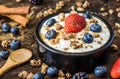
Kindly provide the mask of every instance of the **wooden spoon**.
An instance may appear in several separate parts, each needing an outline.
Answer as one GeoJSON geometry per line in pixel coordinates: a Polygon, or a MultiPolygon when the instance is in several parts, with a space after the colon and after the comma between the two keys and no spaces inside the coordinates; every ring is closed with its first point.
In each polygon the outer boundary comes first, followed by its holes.
{"type": "Polygon", "coordinates": [[[32,52],[28,49],[22,48],[20,49],[19,49],[11,53],[9,57],[4,65],[0,70],[0,77],[8,71],[13,68],[19,65],[24,63],[29,60],[32,56],[32,52]]]}

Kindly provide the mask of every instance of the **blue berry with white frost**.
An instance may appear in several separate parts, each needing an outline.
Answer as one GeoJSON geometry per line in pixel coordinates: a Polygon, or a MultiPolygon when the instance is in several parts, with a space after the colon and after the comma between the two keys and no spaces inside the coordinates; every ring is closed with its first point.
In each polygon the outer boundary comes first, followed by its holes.
{"type": "Polygon", "coordinates": [[[90,31],[97,32],[97,33],[102,31],[102,29],[101,25],[100,25],[96,23],[92,24],[90,27],[90,31]]]}
{"type": "Polygon", "coordinates": [[[46,39],[52,39],[56,37],[57,33],[55,30],[52,29],[48,31],[47,32],[45,35],[46,39]]]}
{"type": "Polygon", "coordinates": [[[87,33],[83,35],[82,40],[86,43],[92,43],[93,41],[93,36],[89,33],[87,33]]]}
{"type": "Polygon", "coordinates": [[[10,44],[10,48],[15,50],[20,48],[21,46],[21,42],[18,40],[13,40],[10,44]]]}
{"type": "Polygon", "coordinates": [[[8,23],[4,23],[3,22],[2,27],[3,32],[7,32],[6,33],[10,32],[11,27],[8,23]]]}
{"type": "Polygon", "coordinates": [[[58,69],[54,66],[50,66],[47,70],[47,75],[51,77],[56,76],[58,73],[58,69]]]}

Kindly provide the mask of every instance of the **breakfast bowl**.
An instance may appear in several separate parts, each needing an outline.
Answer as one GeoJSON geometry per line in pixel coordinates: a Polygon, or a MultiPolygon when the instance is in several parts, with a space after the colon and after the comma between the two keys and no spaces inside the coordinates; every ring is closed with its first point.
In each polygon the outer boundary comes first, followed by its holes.
{"type": "MultiPolygon", "coordinates": [[[[112,28],[108,22],[101,17],[97,15],[89,13],[90,12],[78,12],[77,14],[73,14],[68,11],[65,12],[55,13],[48,16],[41,20],[38,24],[36,28],[35,34],[38,44],[38,49],[40,57],[44,60],[43,61],[49,65],[53,65],[65,71],[68,71],[72,73],[80,71],[80,70],[84,71],[90,71],[94,65],[96,60],[101,58],[101,56],[103,57],[106,52],[106,51],[110,46],[112,43],[114,39],[114,34],[112,28]],[[79,16],[76,18],[85,23],[80,24],[82,28],[83,25],[84,27],[77,32],[71,31],[71,26],[69,25],[77,19],[73,18],[69,20],[68,17],[69,17],[73,16],[79,16]],[[70,26],[66,30],[67,25],[70,26]],[[49,35],[52,34],[52,36],[49,35]],[[82,21],[81,19],[82,17],[82,21]],[[96,30],[97,28],[97,32],[96,30]]],[[[77,25],[75,24],[73,23],[73,25],[77,25]]],[[[78,26],[80,22],[81,23],[80,21],[78,24],[78,26]]],[[[98,60],[97,62],[99,62],[98,60]]]]}

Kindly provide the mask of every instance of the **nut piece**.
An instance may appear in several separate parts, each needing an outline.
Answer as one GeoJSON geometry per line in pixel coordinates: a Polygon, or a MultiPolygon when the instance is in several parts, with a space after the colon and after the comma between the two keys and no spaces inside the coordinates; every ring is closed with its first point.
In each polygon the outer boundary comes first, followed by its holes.
{"type": "Polygon", "coordinates": [[[91,18],[93,19],[90,19],[90,23],[98,23],[98,20],[94,19],[96,18],[91,18]]]}
{"type": "Polygon", "coordinates": [[[19,73],[18,76],[18,77],[22,78],[26,78],[29,73],[27,71],[23,71],[19,73]]]}
{"type": "Polygon", "coordinates": [[[3,40],[1,43],[2,47],[8,47],[10,43],[10,41],[8,40],[3,40]]]}
{"type": "Polygon", "coordinates": [[[30,72],[27,76],[26,79],[33,79],[34,74],[30,72]]]}
{"type": "Polygon", "coordinates": [[[41,12],[39,12],[36,16],[37,20],[38,19],[43,17],[43,13],[41,12]]]}
{"type": "Polygon", "coordinates": [[[116,11],[119,12],[120,12],[120,7],[116,8],[116,11]]]}
{"type": "Polygon", "coordinates": [[[104,12],[100,14],[103,16],[104,17],[108,15],[108,12],[104,12]]]}
{"type": "Polygon", "coordinates": [[[61,24],[57,23],[54,24],[56,30],[61,30],[63,28],[61,24]]]}
{"type": "Polygon", "coordinates": [[[24,0],[16,0],[17,3],[18,1],[18,3],[24,0]]]}
{"type": "Polygon", "coordinates": [[[102,7],[101,6],[100,11],[105,11],[105,9],[106,8],[102,7]]]}
{"type": "Polygon", "coordinates": [[[120,12],[118,12],[118,18],[120,18],[120,12]]]}
{"type": "Polygon", "coordinates": [[[64,77],[59,77],[56,79],[67,79],[64,77]]]}
{"type": "Polygon", "coordinates": [[[58,76],[62,77],[65,76],[65,75],[62,70],[59,70],[58,75],[58,76]]]}
{"type": "Polygon", "coordinates": [[[82,6],[82,2],[76,2],[77,7],[81,7],[82,6]]]}
{"type": "Polygon", "coordinates": [[[87,1],[86,0],[82,6],[82,7],[86,9],[86,8],[90,7],[90,3],[87,1]]]}
{"type": "Polygon", "coordinates": [[[66,74],[67,79],[70,79],[71,75],[72,76],[68,71],[66,74]]]}
{"type": "Polygon", "coordinates": [[[60,10],[64,5],[64,1],[61,1],[57,3],[55,9],[56,10],[60,10]]]}
{"type": "Polygon", "coordinates": [[[62,21],[65,19],[65,14],[64,13],[60,13],[58,16],[58,18],[61,22],[62,21]]]}
{"type": "Polygon", "coordinates": [[[119,49],[117,45],[115,44],[113,44],[112,43],[111,48],[113,51],[118,51],[119,49]]]}
{"type": "Polygon", "coordinates": [[[111,8],[109,11],[109,14],[113,14],[114,12],[111,8]]]}
{"type": "Polygon", "coordinates": [[[41,60],[39,58],[38,60],[32,59],[34,60],[30,60],[30,64],[33,66],[40,66],[41,64],[41,60]]]}
{"type": "Polygon", "coordinates": [[[41,67],[41,73],[46,74],[46,73],[48,66],[48,64],[47,66],[44,62],[41,67]]]}
{"type": "Polygon", "coordinates": [[[116,21],[115,25],[119,30],[120,27],[120,23],[117,23],[116,21]]]}
{"type": "Polygon", "coordinates": [[[84,8],[80,7],[79,8],[78,6],[77,11],[84,11],[84,8]]]}

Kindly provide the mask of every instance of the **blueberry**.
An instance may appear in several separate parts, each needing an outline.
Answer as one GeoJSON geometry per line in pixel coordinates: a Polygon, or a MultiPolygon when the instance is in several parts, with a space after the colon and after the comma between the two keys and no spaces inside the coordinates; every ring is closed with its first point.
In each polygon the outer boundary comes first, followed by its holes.
{"type": "Polygon", "coordinates": [[[49,39],[55,38],[57,34],[55,30],[52,29],[48,31],[47,32],[45,35],[46,38],[49,39]]]}
{"type": "Polygon", "coordinates": [[[46,25],[48,25],[50,27],[54,25],[55,22],[56,24],[56,20],[55,19],[51,19],[47,21],[46,25]]]}
{"type": "Polygon", "coordinates": [[[99,24],[95,23],[96,24],[92,24],[90,27],[90,31],[97,32],[101,32],[102,30],[101,26],[99,24]]]}
{"type": "Polygon", "coordinates": [[[54,66],[50,66],[47,70],[47,75],[51,77],[56,76],[58,73],[58,69],[54,66]]]}
{"type": "Polygon", "coordinates": [[[87,12],[83,14],[83,17],[90,19],[92,18],[92,15],[88,12],[87,12]]]}
{"type": "Polygon", "coordinates": [[[12,32],[14,35],[18,35],[19,33],[19,29],[17,28],[13,28],[15,27],[11,28],[10,32],[11,30],[11,34],[12,32]]]}
{"type": "Polygon", "coordinates": [[[72,78],[73,79],[89,79],[89,77],[87,73],[85,72],[81,72],[74,74],[72,78]]]}
{"type": "Polygon", "coordinates": [[[8,32],[10,32],[11,26],[9,24],[5,23],[3,23],[2,26],[2,30],[7,33],[8,32]]]}
{"type": "Polygon", "coordinates": [[[92,43],[93,41],[93,36],[91,34],[87,33],[83,35],[82,40],[86,43],[92,43]]]}
{"type": "Polygon", "coordinates": [[[34,79],[44,79],[44,75],[40,72],[39,72],[35,73],[35,74],[33,78],[34,79]]]}
{"type": "Polygon", "coordinates": [[[105,76],[107,71],[107,67],[105,66],[97,66],[94,70],[94,75],[97,77],[104,77],[105,76]]]}
{"type": "Polygon", "coordinates": [[[29,2],[31,2],[33,4],[41,4],[43,0],[29,0],[29,2]]]}
{"type": "Polygon", "coordinates": [[[9,51],[5,50],[1,50],[0,53],[0,58],[6,59],[6,57],[7,59],[9,55],[9,51]]]}
{"type": "Polygon", "coordinates": [[[21,42],[18,40],[13,40],[10,44],[10,48],[15,50],[20,48],[21,46],[21,42]]]}

